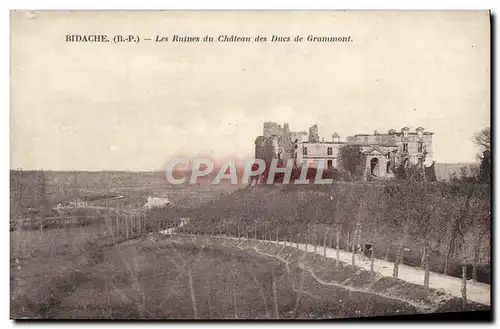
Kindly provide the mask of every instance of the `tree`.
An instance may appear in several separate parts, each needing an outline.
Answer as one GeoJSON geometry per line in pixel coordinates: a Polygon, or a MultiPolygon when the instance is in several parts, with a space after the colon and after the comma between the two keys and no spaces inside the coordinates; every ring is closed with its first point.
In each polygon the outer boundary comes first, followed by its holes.
{"type": "Polygon", "coordinates": [[[308,244],[310,241],[310,233],[309,229],[312,222],[316,222],[314,217],[316,213],[316,203],[311,195],[306,195],[304,199],[300,202],[300,206],[298,208],[298,216],[297,218],[300,223],[302,223],[303,231],[303,235],[305,240],[304,243],[304,250],[307,251],[308,249],[308,244]]]}
{"type": "Polygon", "coordinates": [[[387,219],[386,213],[387,211],[387,198],[383,196],[383,186],[379,185],[380,186],[373,186],[363,189],[362,197],[366,200],[366,209],[364,221],[364,231],[366,231],[365,237],[372,240],[363,241],[363,243],[369,242],[371,251],[370,260],[370,271],[371,275],[374,275],[375,254],[380,247],[380,233],[387,219]]]}
{"type": "Polygon", "coordinates": [[[393,276],[397,278],[399,273],[399,265],[403,263],[404,253],[404,248],[410,238],[411,231],[415,225],[416,217],[415,211],[420,205],[420,200],[414,197],[420,194],[421,187],[417,183],[409,181],[399,181],[401,182],[387,184],[385,188],[385,193],[389,196],[388,204],[390,208],[394,209],[393,215],[397,216],[402,228],[402,233],[403,237],[398,247],[394,264],[393,276]]]}
{"type": "Polygon", "coordinates": [[[326,198],[325,203],[326,208],[325,213],[327,221],[335,232],[336,260],[336,267],[340,268],[340,238],[346,222],[350,221],[350,216],[347,215],[347,210],[352,206],[351,201],[352,200],[353,188],[347,185],[334,184],[326,198]]]}
{"type": "Polygon", "coordinates": [[[491,174],[491,134],[490,127],[485,127],[474,135],[473,142],[479,147],[480,151],[479,160],[480,164],[479,177],[480,182],[489,183],[491,174]]]}
{"type": "Polygon", "coordinates": [[[352,240],[351,241],[351,249],[352,257],[351,261],[353,268],[355,265],[355,261],[357,249],[357,245],[360,244],[361,237],[362,231],[362,222],[366,206],[366,201],[362,198],[358,197],[356,201],[356,215],[355,228],[352,240]]]}
{"type": "Polygon", "coordinates": [[[490,189],[489,185],[487,185],[476,189],[476,196],[471,204],[471,213],[470,215],[473,219],[474,223],[473,232],[474,236],[473,249],[473,257],[472,280],[477,281],[477,270],[479,263],[481,245],[483,241],[489,241],[483,238],[491,231],[490,193],[490,189]]]}
{"type": "Polygon", "coordinates": [[[397,179],[404,180],[417,181],[421,181],[425,180],[425,173],[424,168],[420,168],[419,165],[414,164],[404,161],[398,165],[394,167],[394,173],[397,179]]]}
{"type": "Polygon", "coordinates": [[[475,179],[466,177],[459,180],[453,181],[449,186],[445,186],[442,192],[442,198],[444,202],[443,208],[448,208],[447,212],[449,217],[447,233],[447,237],[443,273],[448,275],[449,267],[449,261],[452,256],[458,255],[459,251],[464,249],[465,240],[464,239],[466,231],[472,224],[472,219],[469,214],[471,204],[474,198],[475,191],[477,187],[477,182],[475,179]]]}
{"type": "Polygon", "coordinates": [[[433,248],[431,241],[434,239],[439,239],[440,229],[442,218],[441,214],[439,213],[434,191],[427,183],[415,183],[412,187],[412,194],[411,198],[414,218],[411,232],[414,237],[417,237],[423,248],[421,262],[421,266],[424,270],[424,287],[428,293],[430,281],[430,255],[432,254],[433,248]]]}
{"type": "Polygon", "coordinates": [[[361,178],[364,174],[366,161],[366,157],[361,151],[361,147],[357,145],[346,145],[339,149],[339,155],[341,166],[355,179],[361,178]]]}
{"type": "Polygon", "coordinates": [[[476,145],[480,147],[481,151],[490,151],[491,149],[491,136],[490,127],[485,127],[474,135],[473,141],[476,145]]]}
{"type": "Polygon", "coordinates": [[[490,183],[491,171],[491,155],[489,150],[484,150],[482,156],[480,159],[479,179],[480,181],[488,184],[490,183]]]}

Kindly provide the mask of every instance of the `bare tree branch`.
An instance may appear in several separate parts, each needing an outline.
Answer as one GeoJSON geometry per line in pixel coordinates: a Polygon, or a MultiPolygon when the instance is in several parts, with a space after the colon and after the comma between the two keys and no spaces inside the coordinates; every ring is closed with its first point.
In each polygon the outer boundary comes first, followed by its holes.
{"type": "Polygon", "coordinates": [[[474,135],[473,141],[476,145],[489,151],[491,148],[491,136],[490,127],[485,127],[474,135]]]}

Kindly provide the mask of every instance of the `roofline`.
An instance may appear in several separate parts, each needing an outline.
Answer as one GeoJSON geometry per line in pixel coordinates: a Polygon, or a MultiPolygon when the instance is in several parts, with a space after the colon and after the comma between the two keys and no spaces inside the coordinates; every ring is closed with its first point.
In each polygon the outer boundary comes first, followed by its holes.
{"type": "Polygon", "coordinates": [[[304,141],[306,142],[302,142],[302,144],[350,144],[347,142],[340,141],[338,142],[329,141],[317,142],[312,142],[304,141]]]}
{"type": "Polygon", "coordinates": [[[398,145],[390,144],[371,143],[348,143],[349,145],[360,146],[373,147],[371,146],[386,147],[398,147],[398,145]]]}
{"type": "MultiPolygon", "coordinates": [[[[390,133],[380,133],[376,135],[372,134],[356,134],[349,137],[354,137],[373,136],[388,136],[399,135],[403,135],[403,133],[401,132],[395,132],[395,133],[388,134],[390,133]]],[[[425,135],[432,135],[435,133],[431,132],[425,131],[422,133],[425,135]]],[[[408,135],[418,135],[418,133],[414,132],[409,132],[408,135]]]]}

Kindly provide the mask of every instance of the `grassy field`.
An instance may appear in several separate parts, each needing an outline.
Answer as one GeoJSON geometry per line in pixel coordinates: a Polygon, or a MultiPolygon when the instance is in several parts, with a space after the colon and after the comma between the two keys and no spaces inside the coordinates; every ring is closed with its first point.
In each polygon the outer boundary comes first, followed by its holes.
{"type": "Polygon", "coordinates": [[[48,307],[55,302],[57,298],[50,291],[49,287],[72,282],[79,269],[100,262],[102,257],[101,251],[103,245],[109,242],[104,229],[93,227],[81,227],[64,229],[16,231],[11,232],[11,279],[10,283],[11,293],[11,317],[40,317],[43,308],[48,307]]]}
{"type": "MultiPolygon", "coordinates": [[[[303,280],[310,293],[297,302],[297,289],[302,276],[300,267],[290,273],[290,266],[267,256],[220,246],[216,248],[182,243],[172,244],[171,240],[148,235],[152,231],[179,224],[179,217],[189,216],[192,220],[183,230],[187,232],[217,233],[273,239],[277,235],[282,239],[335,246],[336,233],[341,232],[340,248],[350,248],[356,228],[360,227],[359,242],[375,242],[376,257],[394,261],[403,238],[401,219],[405,209],[411,209],[414,219],[404,245],[403,264],[421,266],[424,236],[429,242],[430,270],[442,272],[446,238],[450,235],[449,223],[460,214],[466,195],[461,191],[438,184],[430,185],[423,195],[417,194],[407,199],[389,198],[379,190],[384,186],[336,183],[332,186],[299,186],[244,188],[233,186],[168,186],[159,174],[101,173],[78,174],[75,186],[73,173],[49,173],[47,181],[47,193],[52,203],[70,200],[75,189],[93,205],[124,209],[141,207],[149,196],[166,197],[176,206],[149,212],[146,216],[147,224],[140,239],[131,239],[139,233],[125,235],[123,225],[119,244],[109,229],[109,221],[100,219],[77,227],[66,225],[62,228],[25,230],[18,229],[11,232],[11,317],[50,318],[267,318],[308,318],[385,315],[416,312],[415,308],[379,297],[368,298],[362,293],[344,295],[342,290],[321,286],[308,273],[303,280]],[[101,204],[97,199],[118,196],[124,197],[101,204]],[[420,225],[425,216],[431,218],[427,225],[420,225]],[[275,301],[275,291],[279,291],[279,301],[275,301]],[[422,231],[421,226],[431,230],[422,231]]],[[[479,259],[480,282],[489,282],[489,221],[484,220],[489,214],[489,193],[480,191],[471,198],[467,215],[470,219],[461,243],[450,257],[449,274],[459,276],[462,262],[459,253],[467,252],[471,262],[474,251],[463,246],[474,246],[475,242],[469,239],[476,231],[475,223],[482,219],[479,259]]],[[[353,276],[353,268],[338,273],[328,272],[328,265],[319,277],[334,279],[353,276]]],[[[446,310],[458,310],[454,303],[446,310]]],[[[416,288],[401,286],[402,291],[416,288]]],[[[125,213],[115,212],[114,218],[125,213]]]]}
{"type": "MultiPolygon", "coordinates": [[[[431,299],[419,300],[416,287],[407,287],[399,281],[376,279],[377,285],[369,276],[361,275],[359,269],[344,265],[339,269],[319,256],[302,256],[294,250],[281,250],[272,245],[260,247],[261,254],[247,250],[238,249],[215,240],[201,240],[193,242],[155,235],[126,241],[116,245],[110,245],[108,237],[99,230],[82,229],[48,230],[45,236],[37,232],[23,232],[26,236],[12,236],[13,246],[11,265],[11,318],[78,319],[213,319],[336,318],[412,314],[420,312],[427,303],[432,311],[458,311],[460,303],[430,293],[431,299]],[[344,287],[320,284],[315,277],[330,282],[352,281],[344,287]],[[261,253],[278,254],[290,261],[286,263],[261,253]],[[304,262],[309,271],[301,269],[299,262],[304,262]],[[19,241],[32,241],[20,246],[19,241]]],[[[470,305],[470,309],[482,309],[476,305],[470,305]]]]}
{"type": "Polygon", "coordinates": [[[75,201],[84,203],[91,207],[100,207],[125,208],[130,210],[142,208],[147,202],[148,197],[164,198],[177,205],[179,209],[189,209],[197,207],[206,202],[228,194],[241,187],[230,185],[171,185],[166,181],[164,172],[98,172],[18,171],[11,171],[11,221],[16,221],[20,219],[28,219],[39,220],[43,217],[54,217],[59,215],[52,208],[59,205],[66,206],[75,201]]]}
{"type": "Polygon", "coordinates": [[[165,172],[54,172],[45,172],[47,185],[47,194],[51,205],[62,201],[71,200],[76,195],[85,199],[122,195],[126,198],[110,202],[112,206],[132,204],[136,206],[144,204],[148,196],[164,197],[184,206],[189,207],[213,199],[221,194],[228,193],[238,188],[240,186],[222,185],[213,186],[201,185],[171,185],[166,181],[165,172]]]}

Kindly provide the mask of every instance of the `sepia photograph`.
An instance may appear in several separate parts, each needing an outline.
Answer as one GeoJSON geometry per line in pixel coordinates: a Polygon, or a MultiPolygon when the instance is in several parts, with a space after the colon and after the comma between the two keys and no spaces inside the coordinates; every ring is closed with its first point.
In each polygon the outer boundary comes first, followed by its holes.
{"type": "Polygon", "coordinates": [[[488,10],[336,11],[67,10],[10,10],[10,319],[15,320],[353,320],[492,320],[492,268],[491,29],[492,15],[488,10]]]}

